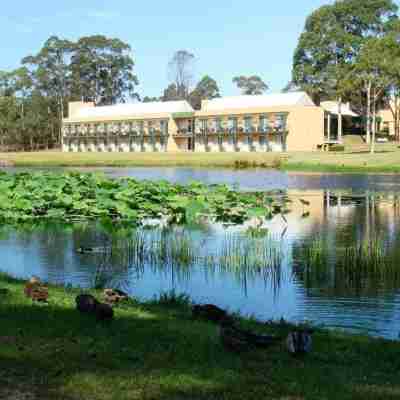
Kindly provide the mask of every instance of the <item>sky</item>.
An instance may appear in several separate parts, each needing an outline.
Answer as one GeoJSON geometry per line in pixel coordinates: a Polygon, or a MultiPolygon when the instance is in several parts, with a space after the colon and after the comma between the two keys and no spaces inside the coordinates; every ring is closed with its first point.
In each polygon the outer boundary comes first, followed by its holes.
{"type": "Polygon", "coordinates": [[[198,81],[206,73],[216,80],[223,95],[237,95],[239,91],[232,82],[233,77],[239,75],[259,75],[270,87],[270,92],[280,91],[290,79],[293,53],[307,17],[313,10],[324,4],[329,4],[333,0],[204,0],[200,2],[171,0],[148,1],[122,0],[50,0],[26,1],[8,1],[3,4],[0,19],[0,46],[2,50],[0,61],[0,70],[16,69],[23,57],[38,52],[46,39],[53,35],[72,40],[88,35],[100,34],[121,39],[132,47],[132,54],[135,61],[135,70],[140,83],[138,90],[142,96],[159,96],[168,84],[167,64],[176,50],[186,49],[196,55],[195,76],[198,81]]]}

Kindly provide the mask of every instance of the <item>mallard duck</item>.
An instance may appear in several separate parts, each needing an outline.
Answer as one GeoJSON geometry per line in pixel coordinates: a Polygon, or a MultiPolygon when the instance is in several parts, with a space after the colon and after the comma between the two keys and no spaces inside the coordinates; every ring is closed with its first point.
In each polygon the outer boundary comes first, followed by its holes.
{"type": "Polygon", "coordinates": [[[289,334],[286,341],[287,349],[291,354],[296,355],[308,353],[311,351],[312,343],[312,330],[298,330],[290,333],[289,334]]]}
{"type": "Polygon", "coordinates": [[[112,319],[113,319],[114,313],[113,308],[108,304],[102,303],[98,303],[95,308],[96,317],[98,321],[108,321],[112,319]]]}
{"type": "Polygon", "coordinates": [[[271,346],[282,341],[282,338],[275,336],[263,334],[257,334],[250,331],[246,330],[233,326],[232,328],[239,334],[244,338],[251,344],[256,347],[266,348],[271,346]]]}
{"type": "Polygon", "coordinates": [[[233,325],[230,320],[223,320],[219,326],[219,333],[220,339],[222,344],[227,350],[235,352],[241,352],[250,350],[252,346],[244,335],[239,332],[233,325]]]}
{"type": "Polygon", "coordinates": [[[114,304],[125,300],[128,299],[128,295],[124,292],[118,289],[105,289],[103,293],[104,293],[106,303],[109,303],[114,304]]]}
{"type": "Polygon", "coordinates": [[[108,250],[106,248],[102,247],[79,247],[76,251],[81,254],[99,254],[104,253],[108,250]]]}
{"type": "Polygon", "coordinates": [[[33,287],[30,293],[30,298],[31,296],[32,300],[42,302],[47,302],[49,294],[48,292],[48,288],[45,286],[36,286],[38,287],[33,287]]]}
{"type": "Polygon", "coordinates": [[[41,284],[40,279],[34,276],[33,277],[32,276],[28,282],[27,281],[24,288],[24,292],[27,297],[31,297],[31,293],[34,288],[38,288],[41,284]]]}
{"type": "Polygon", "coordinates": [[[96,311],[96,307],[99,303],[97,299],[93,296],[88,294],[82,294],[77,296],[75,300],[76,302],[76,306],[77,310],[83,313],[93,313],[96,311]]]}
{"type": "Polygon", "coordinates": [[[192,308],[192,316],[195,318],[202,318],[214,322],[218,322],[222,321],[231,320],[231,318],[226,311],[212,304],[205,304],[203,305],[194,305],[192,308]]]}

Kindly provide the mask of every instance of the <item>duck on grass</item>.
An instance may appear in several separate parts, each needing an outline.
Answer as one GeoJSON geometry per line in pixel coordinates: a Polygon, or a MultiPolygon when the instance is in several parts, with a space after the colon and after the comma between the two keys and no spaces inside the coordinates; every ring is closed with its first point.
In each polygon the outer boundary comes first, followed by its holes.
{"type": "Polygon", "coordinates": [[[286,338],[298,328],[286,323],[266,323],[234,316],[234,328],[238,328],[241,336],[242,331],[257,335],[267,335],[283,339],[264,349],[253,346],[229,352],[220,337],[222,325],[203,317],[193,318],[190,305],[182,301],[173,302],[157,301],[141,302],[131,297],[112,306],[113,320],[99,322],[94,314],[77,312],[75,298],[82,294],[90,295],[104,303],[105,297],[104,291],[67,288],[48,285],[48,302],[45,306],[24,294],[25,282],[0,274],[0,398],[63,399],[67,400],[90,399],[98,400],[142,398],[169,399],[175,400],[184,398],[245,400],[257,398],[342,399],[396,399],[400,391],[399,375],[400,343],[318,329],[312,334],[312,351],[302,357],[293,357],[286,349],[286,338]]]}

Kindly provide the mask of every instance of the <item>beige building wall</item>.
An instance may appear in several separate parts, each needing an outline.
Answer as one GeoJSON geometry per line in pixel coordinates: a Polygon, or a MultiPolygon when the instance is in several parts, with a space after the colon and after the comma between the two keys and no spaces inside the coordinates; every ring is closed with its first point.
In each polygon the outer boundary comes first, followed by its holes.
{"type": "Polygon", "coordinates": [[[320,107],[297,107],[289,112],[288,123],[287,150],[290,151],[313,151],[317,150],[317,146],[324,143],[324,110],[320,107]]]}
{"type": "Polygon", "coordinates": [[[395,136],[395,126],[394,121],[393,114],[390,109],[384,109],[386,110],[381,110],[378,115],[381,117],[382,121],[381,126],[381,130],[388,130],[390,136],[395,136]]]}
{"type": "MultiPolygon", "coordinates": [[[[317,150],[318,145],[324,144],[324,111],[321,107],[313,106],[292,106],[290,107],[283,107],[228,109],[210,112],[200,111],[195,112],[193,117],[195,129],[198,129],[201,120],[207,119],[207,129],[211,129],[214,118],[220,118],[224,129],[228,128],[228,121],[230,117],[237,117],[238,129],[245,129],[245,117],[251,117],[253,126],[258,127],[260,115],[267,116],[269,121],[273,123],[276,114],[288,114],[287,124],[286,151],[310,151],[317,150]]],[[[161,120],[168,121],[168,139],[165,150],[158,141],[154,147],[149,137],[145,137],[142,145],[129,143],[129,138],[118,136],[117,144],[110,143],[106,146],[101,144],[102,139],[91,139],[89,133],[88,137],[72,138],[73,147],[68,145],[68,137],[63,146],[63,151],[165,151],[170,152],[189,151],[188,147],[189,135],[182,133],[181,129],[188,126],[189,117],[174,119],[171,113],[160,113],[124,116],[99,116],[87,118],[79,118],[78,111],[83,107],[94,107],[93,103],[74,102],[69,104],[69,117],[63,120],[64,126],[73,125],[82,125],[89,127],[99,123],[118,124],[130,123],[134,121],[143,121],[145,128],[150,120],[156,124],[161,120]]],[[[256,132],[252,133],[253,142],[250,146],[248,142],[248,136],[242,133],[238,133],[238,145],[236,149],[233,142],[229,137],[224,137],[222,143],[218,141],[218,135],[209,135],[207,149],[205,144],[195,139],[196,144],[195,151],[202,152],[208,151],[215,152],[223,151],[230,152],[239,151],[243,152],[256,151],[261,152],[270,151],[282,151],[280,134],[272,130],[267,134],[268,146],[260,142],[260,134],[256,132]]]]}

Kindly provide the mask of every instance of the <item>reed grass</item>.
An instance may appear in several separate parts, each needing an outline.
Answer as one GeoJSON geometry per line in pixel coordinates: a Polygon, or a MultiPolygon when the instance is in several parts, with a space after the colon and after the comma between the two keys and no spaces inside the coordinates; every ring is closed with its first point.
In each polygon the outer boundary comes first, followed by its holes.
{"type": "Polygon", "coordinates": [[[211,251],[212,243],[203,242],[201,246],[191,232],[184,229],[136,230],[129,238],[118,238],[102,251],[97,275],[103,278],[97,280],[103,283],[110,277],[114,268],[123,269],[136,272],[138,279],[144,272],[145,268],[149,268],[154,271],[171,273],[173,279],[188,280],[193,269],[200,268],[207,274],[230,274],[235,276],[246,291],[249,280],[263,279],[266,284],[270,282],[276,290],[280,287],[282,276],[282,264],[283,254],[282,249],[278,241],[268,235],[262,238],[254,238],[237,234],[226,234],[216,248],[211,251]]]}
{"type": "Polygon", "coordinates": [[[400,268],[398,262],[399,256],[399,252],[396,248],[389,246],[387,242],[378,236],[368,240],[361,240],[347,245],[337,246],[334,249],[328,242],[317,239],[307,245],[304,245],[298,255],[297,263],[304,266],[304,271],[303,276],[307,287],[323,284],[329,284],[338,289],[345,288],[361,291],[378,290],[383,287],[396,288],[400,283],[400,268]],[[332,268],[334,272],[332,275],[332,268]]]}

